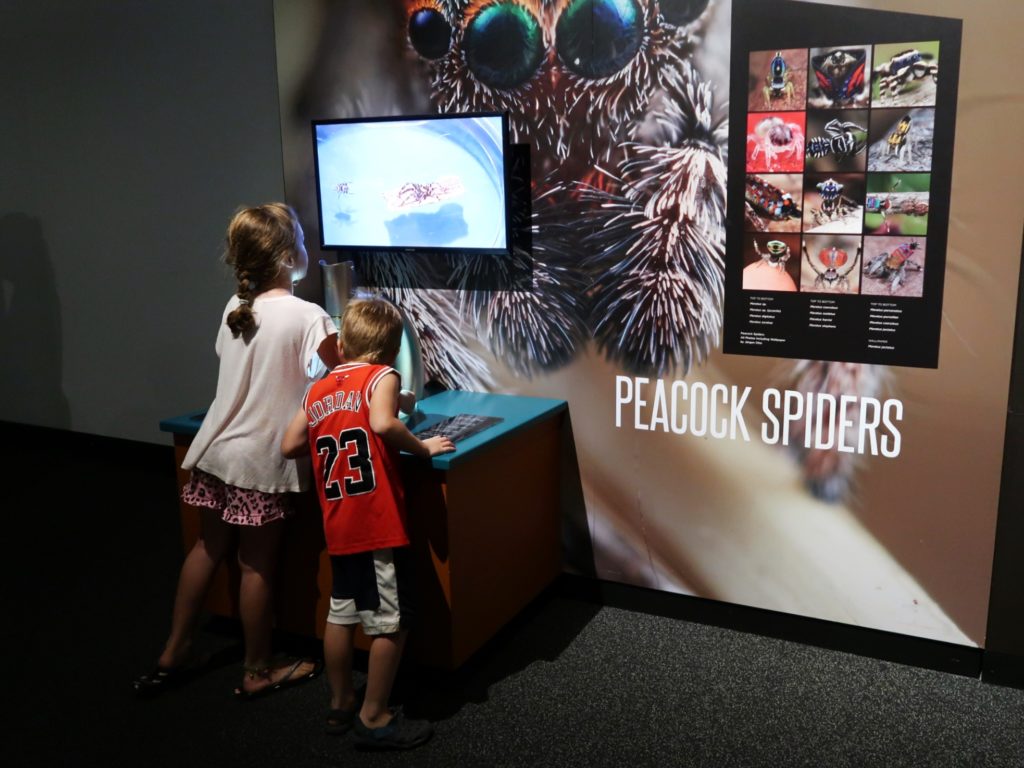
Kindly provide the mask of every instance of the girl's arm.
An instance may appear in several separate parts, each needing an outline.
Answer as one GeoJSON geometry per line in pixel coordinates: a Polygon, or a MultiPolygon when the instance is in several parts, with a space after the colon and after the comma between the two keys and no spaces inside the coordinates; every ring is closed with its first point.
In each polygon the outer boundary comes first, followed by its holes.
{"type": "Polygon", "coordinates": [[[407,414],[411,414],[414,412],[417,400],[415,393],[409,390],[400,390],[398,398],[398,404],[400,412],[407,414]]]}
{"type": "Polygon", "coordinates": [[[388,446],[425,458],[454,451],[455,447],[449,438],[441,436],[421,440],[411,433],[404,423],[395,416],[398,404],[399,392],[399,376],[388,374],[381,379],[374,390],[370,402],[370,428],[381,437],[388,446]]]}
{"type": "Polygon", "coordinates": [[[288,426],[281,443],[280,449],[285,458],[297,458],[308,453],[308,422],[305,410],[300,408],[288,426]]]}
{"type": "Polygon", "coordinates": [[[319,346],[317,352],[327,369],[328,372],[341,363],[338,347],[338,334],[334,333],[326,337],[319,346]]]}

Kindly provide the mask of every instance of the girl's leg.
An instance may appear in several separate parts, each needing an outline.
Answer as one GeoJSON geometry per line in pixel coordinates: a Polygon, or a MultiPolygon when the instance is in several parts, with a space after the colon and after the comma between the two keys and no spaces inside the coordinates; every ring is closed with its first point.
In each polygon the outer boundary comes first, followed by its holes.
{"type": "Polygon", "coordinates": [[[280,539],[283,529],[283,520],[279,520],[260,526],[241,526],[239,534],[238,561],[241,573],[239,607],[245,644],[245,665],[252,667],[264,663],[269,659],[273,618],[272,595],[274,574],[278,560],[280,539]]]}
{"type": "MultiPolygon", "coordinates": [[[[239,607],[245,645],[245,666],[251,670],[266,667],[271,655],[271,639],[273,620],[273,579],[279,556],[279,546],[284,524],[282,519],[260,526],[240,526],[239,535],[238,560],[241,572],[239,607]]],[[[242,689],[250,693],[277,682],[290,673],[291,664],[271,669],[264,675],[246,675],[243,680],[242,689]]],[[[306,662],[292,672],[290,677],[305,676],[315,669],[313,662],[306,662]]]]}
{"type": "Polygon", "coordinates": [[[330,709],[350,712],[355,709],[356,699],[352,673],[352,660],[356,625],[343,625],[327,622],[324,634],[324,651],[325,667],[331,691],[330,709]]]}
{"type": "Polygon", "coordinates": [[[377,636],[372,639],[369,654],[366,691],[363,705],[360,711],[360,718],[366,727],[377,728],[386,725],[392,717],[387,705],[398,669],[408,632],[403,631],[394,634],[377,636]]]}
{"type": "Polygon", "coordinates": [[[214,573],[226,555],[233,540],[233,527],[222,521],[218,511],[202,508],[200,512],[201,525],[199,537],[184,561],[180,575],[173,610],[171,631],[163,652],[158,660],[158,665],[167,668],[172,668],[180,664],[187,655],[191,645],[193,632],[214,573]]]}

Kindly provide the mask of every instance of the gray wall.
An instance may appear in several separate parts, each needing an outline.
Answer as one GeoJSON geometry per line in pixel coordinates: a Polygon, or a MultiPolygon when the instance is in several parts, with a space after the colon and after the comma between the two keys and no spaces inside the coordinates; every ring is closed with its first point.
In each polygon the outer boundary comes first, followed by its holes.
{"type": "Polygon", "coordinates": [[[0,420],[159,443],[169,440],[157,430],[159,419],[209,405],[217,378],[213,336],[234,282],[220,261],[225,227],[236,206],[283,197],[272,0],[122,0],[67,1],[3,0],[0,15],[0,420]]]}

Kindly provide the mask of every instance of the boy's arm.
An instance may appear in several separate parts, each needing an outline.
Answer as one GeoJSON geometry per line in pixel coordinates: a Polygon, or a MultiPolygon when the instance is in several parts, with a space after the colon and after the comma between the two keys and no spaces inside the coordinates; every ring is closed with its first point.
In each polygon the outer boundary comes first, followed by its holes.
{"type": "Polygon", "coordinates": [[[425,458],[454,451],[455,447],[451,440],[442,436],[430,438],[425,441],[419,439],[395,416],[399,395],[399,376],[388,374],[381,379],[374,390],[370,402],[370,427],[377,434],[391,447],[425,458]]]}
{"type": "Polygon", "coordinates": [[[281,443],[280,449],[285,458],[297,458],[308,453],[308,421],[304,409],[300,408],[288,426],[281,443]]]}

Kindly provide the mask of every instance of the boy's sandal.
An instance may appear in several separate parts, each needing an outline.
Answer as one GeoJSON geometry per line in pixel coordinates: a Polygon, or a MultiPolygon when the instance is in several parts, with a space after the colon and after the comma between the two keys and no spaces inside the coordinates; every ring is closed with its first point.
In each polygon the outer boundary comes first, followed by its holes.
{"type": "Polygon", "coordinates": [[[350,711],[339,709],[330,709],[327,715],[325,725],[325,732],[331,735],[342,735],[346,733],[351,729],[359,711],[358,707],[350,711]]]}
{"type": "Polygon", "coordinates": [[[399,707],[393,710],[393,718],[385,725],[378,728],[368,728],[358,716],[352,721],[356,740],[356,746],[367,749],[402,750],[415,748],[429,740],[433,734],[433,727],[428,721],[407,719],[399,707]]]}
{"type": "MultiPolygon", "coordinates": [[[[274,683],[266,685],[253,691],[247,691],[241,686],[234,688],[234,695],[242,700],[252,700],[286,688],[306,682],[319,676],[323,669],[323,661],[305,658],[298,658],[291,661],[283,677],[274,683]],[[303,674],[298,673],[298,668],[307,663],[312,663],[313,667],[310,672],[303,674]]],[[[246,676],[251,680],[261,678],[270,680],[272,670],[280,668],[267,665],[259,666],[244,666],[246,676]]]]}

